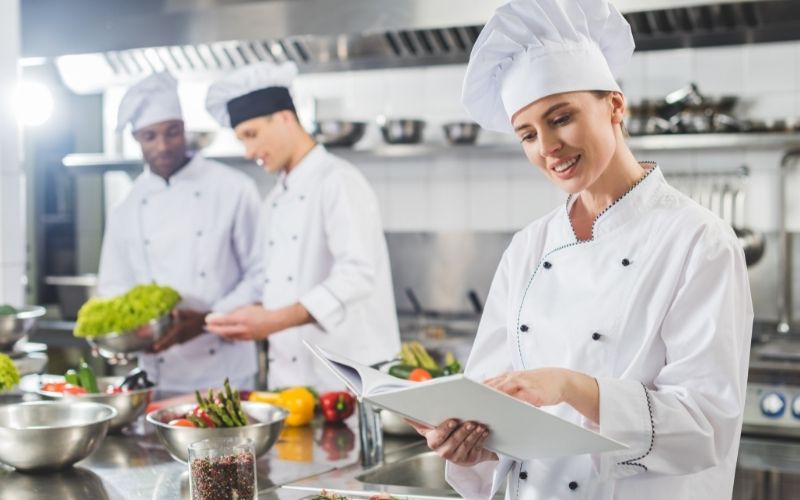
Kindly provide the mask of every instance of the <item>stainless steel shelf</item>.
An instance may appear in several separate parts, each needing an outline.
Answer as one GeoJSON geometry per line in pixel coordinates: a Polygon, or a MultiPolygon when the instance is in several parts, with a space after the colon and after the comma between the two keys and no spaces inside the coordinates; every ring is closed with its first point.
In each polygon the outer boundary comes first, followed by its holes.
{"type": "MultiPolygon", "coordinates": [[[[634,151],[661,151],[747,149],[771,149],[782,150],[794,147],[800,147],[800,133],[772,133],[687,134],[640,136],[628,138],[628,144],[634,151]]],[[[442,157],[454,156],[459,157],[522,155],[521,147],[514,143],[483,145],[465,145],[453,146],[441,144],[385,145],[370,149],[331,148],[332,152],[347,159],[394,159],[442,157]]],[[[114,170],[136,172],[142,169],[142,160],[101,154],[71,154],[63,158],[63,165],[77,172],[95,173],[114,170]]],[[[209,156],[209,158],[234,166],[252,166],[253,162],[238,156],[209,156]]]]}
{"type": "Polygon", "coordinates": [[[764,133],[736,133],[714,134],[681,134],[638,136],[629,138],[628,143],[631,149],[641,151],[691,150],[728,149],[782,149],[800,146],[800,133],[786,133],[766,132],[764,133]]]}

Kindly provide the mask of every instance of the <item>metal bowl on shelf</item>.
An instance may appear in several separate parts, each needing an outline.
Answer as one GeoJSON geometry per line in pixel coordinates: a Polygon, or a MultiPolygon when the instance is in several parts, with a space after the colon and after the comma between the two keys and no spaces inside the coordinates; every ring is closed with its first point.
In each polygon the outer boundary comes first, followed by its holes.
{"type": "Polygon", "coordinates": [[[35,306],[24,306],[17,308],[15,313],[11,314],[0,314],[0,351],[7,351],[28,333],[35,323],[36,319],[44,315],[46,311],[44,307],[35,306]]]}
{"type": "Polygon", "coordinates": [[[416,144],[422,142],[423,132],[425,125],[424,120],[412,119],[388,119],[382,118],[378,121],[384,141],[389,144],[416,144]]]}
{"type": "Polygon", "coordinates": [[[146,407],[151,401],[156,388],[155,386],[147,388],[130,390],[116,393],[105,393],[106,389],[111,386],[115,387],[122,383],[125,377],[97,377],[98,388],[102,392],[94,394],[67,394],[56,392],[41,391],[41,386],[46,383],[57,382],[63,382],[65,377],[56,375],[42,375],[40,376],[26,377],[26,381],[20,383],[23,389],[30,389],[41,396],[52,399],[68,401],[89,401],[109,405],[117,411],[117,415],[111,420],[109,430],[112,432],[117,431],[136,420],[139,416],[143,414],[146,407]]]}
{"type": "Polygon", "coordinates": [[[327,147],[351,147],[363,137],[366,129],[366,123],[362,122],[335,120],[322,120],[315,123],[314,128],[313,135],[316,140],[327,147]]]}
{"type": "Polygon", "coordinates": [[[473,122],[451,122],[443,125],[445,136],[449,144],[454,145],[468,145],[475,144],[481,129],[479,125],[473,122]]]}
{"type": "Polygon", "coordinates": [[[111,420],[116,416],[117,412],[113,407],[95,402],[67,402],[41,401],[7,405],[0,408],[0,461],[22,471],[55,470],[69,466],[85,458],[99,447],[106,435],[111,420]]]}
{"type": "Polygon", "coordinates": [[[285,409],[270,404],[244,401],[241,404],[251,423],[242,427],[197,428],[191,427],[174,426],[167,423],[174,418],[178,418],[195,408],[196,404],[183,404],[165,408],[147,414],[146,420],[155,427],[157,436],[165,446],[172,457],[179,461],[188,462],[188,448],[190,444],[209,438],[250,438],[254,441],[256,457],[262,456],[273,446],[281,431],[288,413],[285,409]]]}
{"type": "Polygon", "coordinates": [[[113,358],[120,355],[130,355],[148,349],[172,326],[172,316],[169,312],[139,327],[122,332],[115,332],[93,337],[87,337],[88,343],[93,347],[97,348],[99,353],[106,358],[113,358]]]}

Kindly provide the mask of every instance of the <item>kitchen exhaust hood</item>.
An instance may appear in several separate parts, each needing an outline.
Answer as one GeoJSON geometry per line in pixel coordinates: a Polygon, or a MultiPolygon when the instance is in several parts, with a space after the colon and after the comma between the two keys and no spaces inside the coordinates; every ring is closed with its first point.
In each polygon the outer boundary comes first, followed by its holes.
{"type": "MultiPolygon", "coordinates": [[[[78,93],[95,92],[112,85],[127,84],[154,71],[168,70],[184,78],[212,76],[236,67],[260,61],[295,61],[303,72],[316,72],[465,63],[483,24],[502,0],[138,0],[134,2],[123,0],[29,0],[22,3],[22,53],[25,58],[53,58],[66,85],[78,93]]],[[[800,2],[793,0],[715,0],[619,0],[615,2],[632,26],[638,50],[725,45],[800,39],[800,2]]]]}

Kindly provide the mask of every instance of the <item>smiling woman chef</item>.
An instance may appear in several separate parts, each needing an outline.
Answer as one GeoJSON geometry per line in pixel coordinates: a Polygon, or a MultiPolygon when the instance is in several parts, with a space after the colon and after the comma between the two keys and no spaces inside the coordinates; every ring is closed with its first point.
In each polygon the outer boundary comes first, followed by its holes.
{"type": "Polygon", "coordinates": [[[432,449],[447,459],[447,480],[466,498],[489,498],[507,479],[507,498],[523,499],[730,499],[741,425],[752,322],[752,307],[743,253],[731,228],[667,184],[657,164],[636,161],[625,142],[622,124],[626,101],[614,78],[629,60],[634,46],[630,28],[619,12],[604,0],[515,0],[497,9],[475,44],[464,82],[463,101],[475,120],[488,129],[516,133],[530,162],[569,196],[564,204],[516,234],[500,262],[466,371],[470,377],[629,445],[625,451],[519,463],[481,447],[491,430],[475,422],[446,421],[436,428],[418,427],[432,449]]]}

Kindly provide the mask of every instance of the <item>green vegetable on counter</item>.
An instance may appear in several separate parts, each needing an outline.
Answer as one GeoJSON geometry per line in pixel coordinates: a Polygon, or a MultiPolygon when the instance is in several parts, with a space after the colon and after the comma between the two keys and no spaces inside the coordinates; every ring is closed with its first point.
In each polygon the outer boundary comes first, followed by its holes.
{"type": "Polygon", "coordinates": [[[79,377],[77,371],[73,369],[68,369],[64,376],[65,382],[70,384],[74,386],[80,386],[79,377]]]}
{"type": "Polygon", "coordinates": [[[134,329],[146,324],[150,321],[170,312],[182,300],[180,295],[174,288],[153,284],[136,286],[123,295],[111,298],[92,298],[83,305],[79,311],[76,327],[74,333],[75,337],[94,337],[116,332],[121,332],[134,329]]]}
{"type": "Polygon", "coordinates": [[[0,392],[11,390],[14,386],[18,384],[20,380],[20,375],[18,370],[9,356],[0,352],[0,392]]]}
{"type": "Polygon", "coordinates": [[[12,306],[7,304],[4,304],[0,305],[0,315],[14,315],[18,313],[18,310],[12,306]]]}
{"type": "Polygon", "coordinates": [[[99,390],[95,375],[92,370],[83,358],[81,358],[77,373],[81,388],[82,386],[89,393],[99,393],[99,390]]]}

